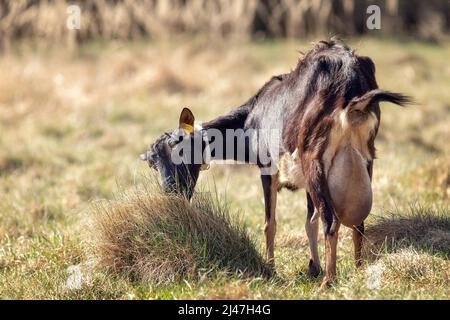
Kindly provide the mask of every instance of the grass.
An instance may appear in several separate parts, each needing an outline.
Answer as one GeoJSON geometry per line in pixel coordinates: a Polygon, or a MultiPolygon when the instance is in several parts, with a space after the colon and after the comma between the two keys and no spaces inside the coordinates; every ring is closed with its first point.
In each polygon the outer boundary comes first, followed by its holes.
{"type": "MultiPolygon", "coordinates": [[[[295,193],[283,191],[279,195],[276,246],[276,276],[269,278],[244,276],[238,272],[217,272],[199,277],[186,277],[180,281],[159,283],[130,278],[126,273],[113,273],[109,270],[89,271],[89,241],[83,236],[86,224],[93,216],[92,206],[100,199],[114,202],[118,191],[129,194],[144,181],[149,169],[137,157],[162,131],[176,126],[181,107],[190,106],[199,120],[207,120],[224,113],[248,98],[272,75],[288,71],[296,64],[299,50],[306,51],[310,44],[294,41],[276,41],[213,45],[200,39],[181,39],[176,43],[167,41],[130,43],[89,43],[73,52],[58,48],[36,50],[26,44],[15,47],[10,54],[0,56],[0,68],[7,71],[0,76],[0,297],[26,299],[160,299],[185,298],[368,299],[449,299],[448,227],[450,186],[449,177],[450,160],[449,151],[450,91],[449,43],[431,44],[374,39],[356,39],[350,43],[359,53],[371,56],[377,65],[377,75],[380,87],[412,95],[420,103],[407,109],[383,105],[381,126],[377,140],[378,158],[375,163],[373,183],[374,205],[368,223],[367,248],[376,254],[357,272],[353,266],[351,232],[344,228],[340,234],[338,257],[338,281],[332,289],[325,292],[319,290],[320,279],[311,279],[306,276],[309,251],[304,228],[306,201],[303,190],[295,193]],[[85,280],[80,288],[73,285],[80,277],[85,280]]],[[[257,169],[247,166],[216,166],[201,174],[200,186],[207,189],[215,184],[219,197],[229,204],[232,219],[238,210],[258,250],[263,249],[263,198],[257,169]]]]}
{"type": "Polygon", "coordinates": [[[446,209],[427,207],[412,205],[410,209],[404,213],[396,211],[386,213],[385,216],[376,217],[373,222],[366,231],[366,235],[368,244],[366,247],[370,253],[377,253],[381,249],[389,252],[393,252],[403,248],[413,247],[436,255],[440,255],[446,259],[450,259],[450,239],[449,235],[450,225],[450,217],[446,209]]]}
{"type": "Polygon", "coordinates": [[[96,269],[105,270],[111,274],[123,274],[135,282],[161,284],[185,281],[198,281],[199,277],[220,272],[227,274],[239,273],[243,276],[261,276],[269,274],[269,270],[246,231],[245,223],[230,214],[224,204],[212,198],[209,193],[197,193],[191,203],[181,197],[174,195],[166,195],[151,183],[124,194],[114,201],[96,203],[92,212],[93,220],[88,226],[89,259],[96,269]]]}

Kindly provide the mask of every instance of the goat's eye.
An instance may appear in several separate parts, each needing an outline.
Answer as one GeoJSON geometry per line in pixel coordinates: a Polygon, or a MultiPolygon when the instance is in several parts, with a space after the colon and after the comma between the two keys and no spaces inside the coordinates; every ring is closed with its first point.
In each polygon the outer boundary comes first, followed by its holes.
{"type": "Polygon", "coordinates": [[[157,155],[153,153],[149,153],[148,155],[147,153],[147,160],[148,164],[151,168],[155,168],[155,167],[157,163],[158,159],[157,155]]]}

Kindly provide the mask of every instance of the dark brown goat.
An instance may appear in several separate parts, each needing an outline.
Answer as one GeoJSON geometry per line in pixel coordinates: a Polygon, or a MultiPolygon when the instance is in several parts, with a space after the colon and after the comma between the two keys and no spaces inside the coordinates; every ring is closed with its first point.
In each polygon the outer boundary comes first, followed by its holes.
{"type": "MultiPolygon", "coordinates": [[[[267,256],[270,262],[274,262],[274,241],[276,230],[276,210],[277,192],[283,187],[291,189],[306,188],[308,207],[306,227],[311,253],[309,273],[316,277],[321,271],[317,245],[318,227],[318,217],[323,221],[326,247],[326,269],[322,286],[328,286],[336,277],[336,249],[340,224],[353,229],[356,265],[360,264],[364,221],[371,209],[372,201],[371,181],[375,150],[374,143],[380,120],[379,102],[385,101],[403,105],[409,102],[409,98],[401,94],[379,90],[375,78],[375,66],[370,58],[357,55],[347,47],[332,41],[321,41],[300,60],[296,68],[290,73],[274,77],[261,88],[257,94],[244,104],[226,115],[205,123],[194,131],[194,117],[191,111],[185,108],[180,117],[180,127],[186,133],[184,140],[192,141],[201,136],[202,141],[200,150],[191,150],[190,154],[208,151],[211,160],[234,159],[256,164],[260,167],[265,203],[265,231],[267,256]],[[239,150],[235,145],[232,153],[226,151],[231,138],[225,133],[231,130],[250,132],[244,145],[245,157],[238,159],[239,150]],[[223,134],[223,147],[205,148],[213,144],[212,129],[223,134]],[[279,136],[276,145],[269,141],[268,136],[257,132],[275,131],[279,136]],[[261,154],[267,155],[270,161],[261,161],[261,154]],[[267,171],[275,163],[278,171],[267,171]]],[[[192,157],[181,163],[176,164],[170,160],[170,153],[178,146],[177,132],[162,135],[141,158],[146,161],[160,173],[162,183],[166,190],[182,192],[190,198],[203,163],[194,163],[192,157]]]]}

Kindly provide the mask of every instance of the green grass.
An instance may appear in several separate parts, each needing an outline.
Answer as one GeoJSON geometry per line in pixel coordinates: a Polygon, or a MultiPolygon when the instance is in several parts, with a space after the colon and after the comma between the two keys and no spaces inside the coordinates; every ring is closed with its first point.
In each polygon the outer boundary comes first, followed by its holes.
{"type": "MultiPolygon", "coordinates": [[[[448,244],[449,239],[450,149],[448,144],[450,115],[449,69],[450,44],[430,45],[421,43],[358,39],[350,43],[359,53],[371,56],[377,65],[377,77],[380,87],[412,95],[419,103],[406,109],[383,104],[373,181],[374,203],[368,229],[377,231],[378,237],[368,236],[366,243],[372,254],[360,271],[353,268],[351,232],[341,229],[338,253],[338,279],[334,287],[326,292],[319,289],[321,279],[311,279],[306,276],[309,256],[305,231],[306,199],[303,191],[292,193],[283,190],[279,195],[276,246],[276,275],[269,279],[219,273],[157,285],[148,281],[132,281],[126,275],[99,270],[91,274],[86,269],[88,243],[83,235],[85,221],[91,218],[92,201],[114,198],[118,192],[130,190],[142,182],[149,169],[137,157],[164,130],[175,127],[181,107],[190,106],[198,120],[208,120],[223,113],[246,100],[272,75],[288,71],[295,66],[299,57],[298,50],[307,51],[310,44],[291,41],[275,41],[211,46],[203,40],[177,42],[110,43],[89,44],[76,52],[67,52],[60,48],[33,51],[22,48],[20,52],[0,57],[0,69],[9,71],[0,75],[0,297],[26,299],[161,299],[184,298],[368,299],[448,299],[450,295],[448,244]],[[80,289],[67,289],[67,281],[78,264],[86,280],[80,289]],[[412,234],[403,229],[419,220],[426,230],[417,227],[412,234]],[[386,223],[396,232],[379,227],[386,223]]],[[[201,175],[200,186],[206,189],[216,186],[219,197],[227,201],[232,212],[239,212],[259,250],[263,250],[263,201],[258,172],[254,167],[240,166],[215,166],[201,175]]]]}

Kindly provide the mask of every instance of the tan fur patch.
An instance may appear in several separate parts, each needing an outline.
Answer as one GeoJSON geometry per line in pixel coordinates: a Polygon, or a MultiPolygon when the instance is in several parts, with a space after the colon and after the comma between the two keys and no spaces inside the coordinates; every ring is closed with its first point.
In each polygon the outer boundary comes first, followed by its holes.
{"type": "Polygon", "coordinates": [[[325,172],[328,173],[335,155],[339,149],[348,145],[351,145],[353,149],[359,153],[365,162],[372,160],[370,152],[368,148],[368,143],[370,136],[375,129],[378,123],[376,116],[373,112],[368,113],[366,119],[361,123],[357,125],[352,125],[349,121],[348,109],[343,109],[335,117],[333,126],[330,133],[329,142],[322,158],[325,168],[325,172]]]}
{"type": "Polygon", "coordinates": [[[280,159],[278,163],[278,167],[280,172],[279,175],[279,184],[289,183],[299,188],[305,188],[306,184],[301,165],[298,149],[296,149],[293,154],[287,153],[283,154],[280,159]]]}

